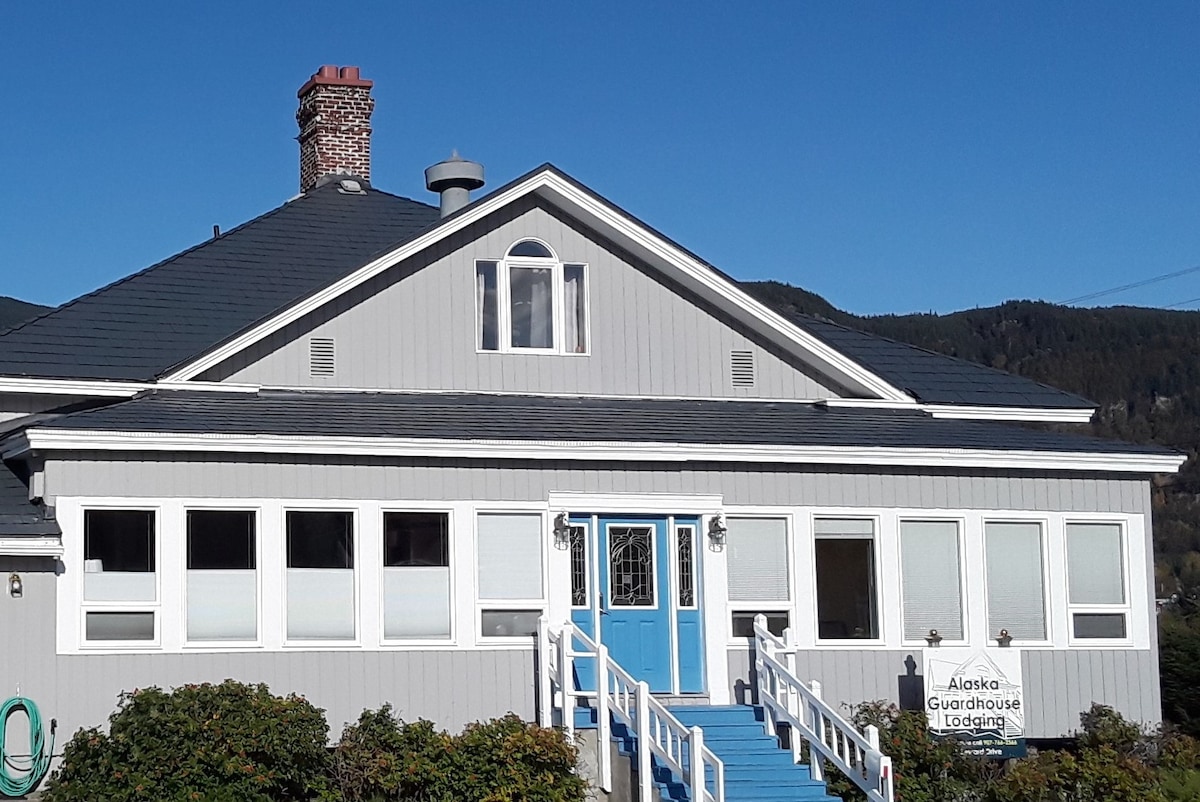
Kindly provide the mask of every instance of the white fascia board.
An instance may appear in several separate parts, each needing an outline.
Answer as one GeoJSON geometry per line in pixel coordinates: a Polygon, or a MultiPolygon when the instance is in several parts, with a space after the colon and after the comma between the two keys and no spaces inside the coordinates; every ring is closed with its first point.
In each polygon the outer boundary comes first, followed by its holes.
{"type": "Polygon", "coordinates": [[[1094,414],[1095,408],[1018,407],[919,403],[915,401],[909,402],[895,402],[877,399],[831,398],[816,403],[831,408],[846,408],[923,411],[936,418],[971,420],[1054,423],[1088,423],[1094,414]]]}
{"type": "Polygon", "coordinates": [[[246,435],[65,430],[32,428],[11,439],[6,458],[29,450],[172,451],[234,453],[405,457],[409,458],[514,459],[566,461],[699,462],[863,465],[903,467],[953,467],[1066,471],[1092,471],[1147,474],[1175,472],[1187,458],[1173,454],[1014,451],[989,449],[691,444],[660,442],[493,440],[463,440],[408,438],[246,435]]]}
{"type": "Polygon", "coordinates": [[[1085,424],[1090,422],[1095,412],[1094,408],[1003,407],[987,406],[968,406],[927,404],[920,407],[936,418],[976,420],[1085,424]]]}
{"type": "Polygon", "coordinates": [[[393,266],[480,220],[525,195],[536,192],[542,197],[588,220],[604,233],[615,232],[635,243],[660,261],[659,267],[669,266],[687,279],[767,326],[776,337],[808,353],[831,374],[868,394],[899,401],[910,400],[909,396],[818,339],[800,329],[700,262],[618,211],[594,198],[547,169],[501,193],[484,200],[429,232],[370,262],[352,274],[331,284],[276,316],[164,377],[167,382],[187,381],[333,300],[393,266]]]}
{"type": "Polygon", "coordinates": [[[7,537],[0,537],[0,556],[11,557],[61,557],[64,553],[61,539],[57,536],[11,536],[7,537]]]}
{"type": "Polygon", "coordinates": [[[140,392],[157,389],[231,393],[252,393],[260,391],[260,386],[247,384],[191,381],[187,382],[162,381],[156,382],[131,382],[73,379],[0,377],[0,394],[74,395],[97,398],[130,398],[140,392]]]}

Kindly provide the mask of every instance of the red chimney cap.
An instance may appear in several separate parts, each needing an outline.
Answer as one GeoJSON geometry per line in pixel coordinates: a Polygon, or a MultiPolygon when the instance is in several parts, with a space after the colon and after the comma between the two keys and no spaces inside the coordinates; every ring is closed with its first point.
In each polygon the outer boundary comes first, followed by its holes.
{"type": "Polygon", "coordinates": [[[320,85],[370,88],[374,85],[371,80],[362,79],[360,75],[360,68],[356,66],[349,66],[339,67],[335,65],[324,65],[311,76],[298,92],[298,97],[302,97],[314,87],[320,85]]]}

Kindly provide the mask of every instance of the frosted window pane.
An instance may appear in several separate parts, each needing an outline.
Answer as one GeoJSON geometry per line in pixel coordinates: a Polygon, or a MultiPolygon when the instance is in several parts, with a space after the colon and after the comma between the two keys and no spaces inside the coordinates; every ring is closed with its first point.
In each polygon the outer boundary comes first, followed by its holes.
{"type": "Polygon", "coordinates": [[[293,639],[353,639],[355,635],[354,592],[354,571],[345,569],[294,569],[287,570],[287,637],[293,639]]]}
{"type": "Polygon", "coordinates": [[[786,519],[729,518],[727,522],[726,550],[728,563],[728,581],[729,599],[733,601],[789,601],[787,537],[786,519]]]}
{"type": "Polygon", "coordinates": [[[156,597],[156,574],[137,572],[97,572],[84,570],[85,599],[92,601],[154,601],[156,597]]]}
{"type": "Polygon", "coordinates": [[[483,637],[527,637],[537,634],[538,620],[544,613],[540,610],[482,610],[481,615],[481,633],[483,637]]]}
{"type": "Polygon", "coordinates": [[[187,636],[189,640],[255,640],[257,636],[256,572],[243,570],[188,570],[187,575],[187,636]]]}
{"type": "Polygon", "coordinates": [[[1125,600],[1123,577],[1122,540],[1120,526],[1116,524],[1092,524],[1070,523],[1066,528],[1068,556],[1069,600],[1071,604],[1123,604],[1125,600]]]}
{"type": "Polygon", "coordinates": [[[989,523],[985,524],[986,570],[987,574],[989,635],[995,636],[1004,628],[1015,640],[1046,640],[1045,603],[1041,525],[1036,523],[989,523]]]}
{"type": "Polygon", "coordinates": [[[401,567],[383,569],[384,614],[384,636],[389,639],[406,638],[445,638],[450,636],[450,569],[446,567],[401,567]]]}
{"type": "Polygon", "coordinates": [[[476,301],[478,313],[477,334],[477,346],[478,350],[494,351],[499,349],[499,329],[497,283],[497,262],[481,261],[476,263],[476,301]]]}
{"type": "Polygon", "coordinates": [[[580,264],[567,264],[563,266],[564,274],[565,350],[572,353],[586,353],[586,312],[585,267],[580,264]]]}
{"type": "Polygon", "coordinates": [[[925,638],[931,630],[937,630],[942,637],[951,640],[961,640],[963,636],[958,529],[957,523],[950,521],[902,521],[900,525],[902,574],[904,637],[910,641],[925,638]]]}
{"type": "Polygon", "coordinates": [[[86,614],[85,636],[88,641],[152,641],[154,637],[154,612],[90,612],[86,614]]]}
{"type": "Polygon", "coordinates": [[[490,600],[517,599],[539,599],[543,596],[542,583],[542,551],[543,529],[541,515],[484,514],[478,516],[477,529],[478,577],[479,598],[490,600]]]}

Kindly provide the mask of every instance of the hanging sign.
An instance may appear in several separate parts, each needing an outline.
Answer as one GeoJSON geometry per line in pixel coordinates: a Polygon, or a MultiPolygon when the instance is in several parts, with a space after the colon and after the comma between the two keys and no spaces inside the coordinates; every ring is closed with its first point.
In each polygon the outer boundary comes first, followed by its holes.
{"type": "Polygon", "coordinates": [[[998,759],[1026,756],[1025,717],[1020,650],[1010,648],[988,649],[937,647],[924,650],[925,705],[930,732],[935,738],[956,738],[969,755],[998,759]]]}

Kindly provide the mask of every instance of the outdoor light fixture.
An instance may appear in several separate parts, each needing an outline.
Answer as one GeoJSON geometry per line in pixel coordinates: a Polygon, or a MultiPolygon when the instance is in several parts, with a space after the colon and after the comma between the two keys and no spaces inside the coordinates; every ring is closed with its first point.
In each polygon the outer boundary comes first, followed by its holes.
{"type": "Polygon", "coordinates": [[[12,573],[8,580],[8,588],[10,596],[14,598],[21,598],[23,595],[23,584],[20,576],[16,573],[12,573]]]}
{"type": "Polygon", "coordinates": [[[1006,647],[1010,646],[1013,639],[1007,629],[1001,629],[998,636],[994,638],[1000,647],[1006,647]]]}
{"type": "Polygon", "coordinates": [[[554,543],[556,548],[564,550],[569,547],[570,539],[570,523],[569,514],[566,510],[562,510],[555,516],[553,529],[554,543]]]}
{"type": "Polygon", "coordinates": [[[718,549],[724,545],[726,540],[727,528],[724,524],[722,514],[719,511],[710,518],[708,526],[708,537],[714,549],[718,549]]]}
{"type": "Polygon", "coordinates": [[[925,638],[929,646],[932,647],[939,646],[943,638],[936,629],[931,629],[925,638]]]}

